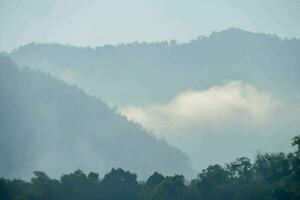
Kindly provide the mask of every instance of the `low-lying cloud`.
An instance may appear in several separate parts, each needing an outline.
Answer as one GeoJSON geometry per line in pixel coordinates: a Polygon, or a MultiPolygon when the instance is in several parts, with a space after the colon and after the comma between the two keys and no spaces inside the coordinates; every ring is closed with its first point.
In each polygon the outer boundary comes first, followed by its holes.
{"type": "Polygon", "coordinates": [[[239,81],[233,81],[228,83],[211,87],[205,90],[188,90],[176,96],[167,103],[142,106],[128,106],[121,109],[121,113],[127,117],[131,121],[137,122],[146,128],[161,136],[161,134],[178,133],[183,133],[190,129],[202,127],[220,127],[232,124],[243,125],[260,125],[269,118],[273,109],[279,105],[279,101],[274,98],[269,92],[259,90],[253,86],[239,81]]]}

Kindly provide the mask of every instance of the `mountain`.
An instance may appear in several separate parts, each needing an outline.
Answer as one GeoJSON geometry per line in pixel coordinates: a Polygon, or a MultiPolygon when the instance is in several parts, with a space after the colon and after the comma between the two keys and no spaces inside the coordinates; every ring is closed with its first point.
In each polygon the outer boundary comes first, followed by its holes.
{"type": "Polygon", "coordinates": [[[106,102],[110,105],[117,105],[119,110],[130,119],[153,131],[154,134],[166,139],[168,143],[187,153],[193,168],[200,170],[209,164],[230,162],[240,155],[254,159],[257,150],[264,152],[281,151],[286,152],[290,150],[289,139],[300,132],[300,39],[283,39],[276,36],[262,33],[255,33],[235,28],[231,28],[220,32],[214,32],[206,37],[199,37],[186,43],[178,44],[175,40],[155,43],[137,43],[114,45],[92,48],[85,48],[56,44],[28,44],[9,53],[10,57],[22,67],[26,66],[32,69],[37,69],[51,74],[69,83],[78,85],[89,94],[101,97],[106,102]]]}
{"type": "Polygon", "coordinates": [[[120,167],[135,171],[144,177],[149,175],[156,170],[160,170],[167,174],[182,173],[191,173],[191,169],[188,165],[186,155],[177,149],[169,145],[163,140],[156,139],[153,135],[136,124],[132,123],[105,104],[101,99],[89,96],[75,85],[70,85],[45,73],[25,68],[21,69],[8,58],[0,55],[0,156],[1,160],[0,169],[0,177],[30,177],[34,170],[42,170],[54,176],[72,170],[80,168],[85,171],[92,170],[103,173],[108,171],[113,167],[120,167]]]}
{"type": "Polygon", "coordinates": [[[254,33],[235,28],[219,32],[213,32],[209,37],[200,37],[187,43],[178,44],[173,40],[169,42],[121,44],[114,46],[110,45],[93,48],[84,48],[55,44],[38,44],[34,43],[23,46],[11,52],[10,57],[21,66],[26,66],[48,72],[66,81],[80,85],[90,94],[100,96],[109,103],[121,105],[142,105],[154,102],[164,101],[187,89],[202,89],[231,80],[241,80],[254,86],[268,90],[278,96],[292,98],[292,94],[300,91],[300,55],[300,39],[282,39],[276,36],[259,33],[254,33]]]}

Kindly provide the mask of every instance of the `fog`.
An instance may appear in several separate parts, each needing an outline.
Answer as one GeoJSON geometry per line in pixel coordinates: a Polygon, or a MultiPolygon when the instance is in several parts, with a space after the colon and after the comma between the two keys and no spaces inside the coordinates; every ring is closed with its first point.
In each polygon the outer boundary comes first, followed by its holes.
{"type": "Polygon", "coordinates": [[[193,170],[188,165],[188,157],[179,150],[169,145],[164,140],[158,139],[138,125],[129,122],[115,111],[107,106],[101,99],[87,95],[80,89],[41,72],[26,69],[20,70],[9,58],[0,56],[1,95],[0,120],[1,130],[0,134],[1,148],[0,154],[2,161],[0,167],[1,176],[13,178],[30,178],[33,171],[42,170],[55,177],[65,173],[79,169],[86,171],[93,171],[104,174],[114,167],[121,167],[139,173],[140,178],[148,176],[155,170],[159,170],[167,174],[184,173],[193,174],[193,170]]]}
{"type": "Polygon", "coordinates": [[[234,28],[215,33],[207,37],[200,37],[182,45],[172,41],[153,43],[137,43],[91,48],[81,48],[56,44],[39,44],[33,43],[19,48],[8,54],[21,68],[27,67],[49,73],[71,84],[75,84],[91,95],[101,97],[109,106],[114,108],[116,113],[124,116],[130,121],[139,124],[158,138],[162,139],[186,153],[189,158],[190,167],[196,171],[200,171],[209,164],[229,162],[239,156],[246,156],[253,159],[258,151],[268,152],[276,150],[290,151],[290,138],[295,135],[299,129],[299,76],[300,72],[299,63],[300,41],[296,39],[285,40],[272,35],[254,33],[234,28]],[[209,148],[210,156],[205,153],[209,148]]]}
{"type": "Polygon", "coordinates": [[[291,138],[300,132],[300,28],[299,1],[226,1],[222,0],[181,2],[177,1],[105,1],[57,1],[43,0],[16,1],[0,0],[0,86],[0,156],[5,162],[0,163],[0,176],[29,178],[34,170],[42,170],[55,177],[73,170],[95,171],[104,174],[114,167],[121,167],[139,174],[141,180],[157,170],[166,175],[183,174],[187,177],[193,176],[209,165],[217,163],[223,164],[242,156],[254,159],[258,152],[290,151],[291,138]]]}
{"type": "Polygon", "coordinates": [[[106,0],[66,0],[62,1],[58,0],[0,0],[0,23],[1,27],[0,38],[0,50],[9,51],[22,45],[32,42],[41,42],[69,44],[78,46],[93,47],[109,44],[127,43],[137,41],[145,41],[152,42],[175,39],[181,42],[185,42],[200,35],[208,35],[214,31],[220,31],[232,27],[237,27],[255,32],[260,32],[276,34],[282,37],[300,37],[299,12],[300,4],[298,0],[266,0],[262,1],[258,0],[243,0],[245,1],[233,0],[229,1],[223,0],[206,0],[202,1],[194,0],[190,0],[186,2],[175,0],[126,0],[128,1],[116,0],[112,1],[106,0]]]}

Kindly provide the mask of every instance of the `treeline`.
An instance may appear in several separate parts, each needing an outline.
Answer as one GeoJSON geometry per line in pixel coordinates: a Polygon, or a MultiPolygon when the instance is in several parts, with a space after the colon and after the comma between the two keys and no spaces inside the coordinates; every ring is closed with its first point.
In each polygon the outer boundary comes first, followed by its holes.
{"type": "Polygon", "coordinates": [[[297,147],[296,151],[287,154],[281,153],[272,153],[258,154],[253,164],[247,157],[238,158],[235,161],[224,166],[216,165],[209,166],[199,174],[197,178],[187,182],[183,175],[165,176],[156,172],[148,178],[146,182],[138,182],[137,175],[122,169],[113,169],[100,180],[97,173],[91,172],[87,175],[80,170],[64,175],[58,180],[49,178],[44,172],[38,171],[34,172],[35,176],[28,182],[16,179],[12,180],[2,178],[0,181],[0,199],[3,200],[222,200],[300,200],[300,135],[293,138],[292,145],[297,147]]]}

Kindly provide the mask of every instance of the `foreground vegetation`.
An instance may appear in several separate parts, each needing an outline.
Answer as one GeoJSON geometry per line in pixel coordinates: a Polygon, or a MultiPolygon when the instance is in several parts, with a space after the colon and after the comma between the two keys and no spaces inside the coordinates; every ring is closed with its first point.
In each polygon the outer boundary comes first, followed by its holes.
{"type": "Polygon", "coordinates": [[[44,172],[38,171],[34,172],[35,176],[30,182],[19,180],[0,179],[0,199],[3,200],[141,200],[222,200],[300,200],[300,135],[293,138],[292,145],[296,147],[296,151],[288,154],[280,153],[274,153],[258,154],[253,164],[249,159],[244,157],[236,159],[235,161],[224,166],[216,165],[209,166],[199,174],[197,178],[187,182],[182,175],[164,176],[156,172],[148,178],[147,182],[138,182],[136,174],[120,169],[113,169],[100,180],[97,173],[91,172],[87,175],[78,170],[70,174],[63,175],[59,180],[49,178],[44,172]]]}

